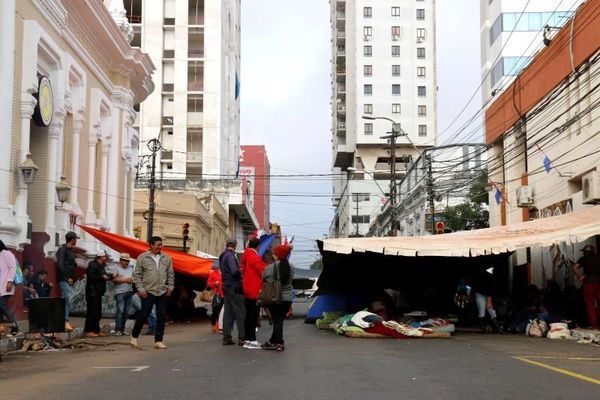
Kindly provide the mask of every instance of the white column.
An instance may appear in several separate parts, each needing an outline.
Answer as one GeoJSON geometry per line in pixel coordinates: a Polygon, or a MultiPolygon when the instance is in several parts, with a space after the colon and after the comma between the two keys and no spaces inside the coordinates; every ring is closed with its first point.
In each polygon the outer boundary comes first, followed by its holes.
{"type": "MultiPolygon", "coordinates": [[[[0,2],[0,57],[3,61],[0,65],[0,92],[7,100],[2,108],[0,106],[0,142],[4,144],[0,149],[0,193],[0,220],[6,223],[12,216],[9,201],[9,192],[10,180],[12,129],[13,121],[12,117],[13,111],[12,101],[13,99],[15,32],[15,0],[4,0],[0,2]]],[[[0,224],[0,237],[7,239],[1,235],[8,233],[3,228],[4,224],[0,224]]]]}
{"type": "Polygon", "coordinates": [[[136,173],[136,169],[132,168],[130,172],[130,184],[129,189],[127,195],[129,199],[130,205],[130,211],[128,216],[129,220],[129,234],[133,236],[133,230],[135,207],[135,189],[136,173]]]}
{"type": "Polygon", "coordinates": [[[107,219],[107,196],[108,184],[107,186],[108,178],[108,164],[109,154],[111,147],[111,143],[109,142],[107,143],[103,142],[102,149],[101,172],[100,203],[100,218],[105,226],[108,222],[107,219]]]}
{"type": "Polygon", "coordinates": [[[125,175],[123,180],[123,184],[122,197],[123,197],[122,204],[122,230],[121,234],[125,235],[129,235],[131,230],[128,210],[129,190],[128,190],[130,182],[131,166],[127,165],[125,169],[125,175]]]}
{"type": "MultiPolygon", "coordinates": [[[[27,157],[30,151],[30,134],[31,120],[37,100],[30,94],[26,93],[22,96],[26,99],[21,101],[21,141],[19,163],[22,163],[27,157]]],[[[16,208],[17,216],[21,221],[19,222],[29,222],[29,218],[27,214],[27,204],[28,188],[20,173],[19,186],[19,193],[17,197],[16,208]]]]}
{"type": "Polygon", "coordinates": [[[83,125],[83,111],[79,109],[73,117],[72,132],[73,130],[72,143],[72,165],[71,188],[70,200],[73,209],[79,211],[80,207],[78,201],[78,195],[80,160],[80,136],[83,125]]]}
{"type": "Polygon", "coordinates": [[[95,182],[96,154],[96,146],[98,142],[98,139],[96,135],[92,135],[89,139],[88,146],[88,172],[87,199],[86,222],[88,224],[95,224],[97,217],[94,208],[95,182]]]}
{"type": "Polygon", "coordinates": [[[63,134],[64,120],[65,115],[64,111],[60,110],[54,113],[52,122],[49,127],[48,134],[48,175],[47,196],[48,200],[47,207],[47,213],[46,232],[51,235],[53,234],[56,227],[55,218],[56,204],[57,200],[56,195],[56,185],[59,181],[57,177],[59,173],[59,168],[63,161],[58,158],[59,154],[59,148],[60,138],[63,134]]]}

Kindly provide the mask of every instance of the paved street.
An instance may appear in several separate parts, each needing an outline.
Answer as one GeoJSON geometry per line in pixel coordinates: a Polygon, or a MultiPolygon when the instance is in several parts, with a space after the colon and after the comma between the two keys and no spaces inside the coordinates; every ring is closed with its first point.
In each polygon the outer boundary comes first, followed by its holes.
{"type": "MultiPolygon", "coordinates": [[[[152,337],[142,337],[144,352],[126,347],[127,338],[100,338],[97,342],[123,342],[93,350],[17,354],[7,357],[0,365],[0,385],[3,399],[162,399],[166,398],[239,399],[378,399],[382,398],[445,399],[600,399],[600,348],[596,346],[515,336],[482,335],[473,333],[460,334],[450,339],[393,340],[389,339],[355,339],[339,337],[328,331],[319,331],[312,325],[305,325],[301,319],[286,321],[286,351],[282,353],[243,349],[237,346],[222,347],[219,335],[210,334],[208,322],[168,326],[166,340],[170,347],[166,352],[151,349],[152,337]]],[[[267,338],[268,326],[266,322],[259,332],[259,341],[267,338]]]]}

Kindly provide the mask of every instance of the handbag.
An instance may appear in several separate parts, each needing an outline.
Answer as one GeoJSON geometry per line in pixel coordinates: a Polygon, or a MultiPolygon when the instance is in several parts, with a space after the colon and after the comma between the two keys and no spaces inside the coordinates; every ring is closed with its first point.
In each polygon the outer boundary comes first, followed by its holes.
{"type": "Polygon", "coordinates": [[[277,272],[278,266],[277,262],[273,267],[273,282],[264,282],[261,290],[259,294],[257,302],[260,307],[267,307],[273,304],[280,303],[282,298],[281,287],[281,283],[278,276],[277,272]]]}

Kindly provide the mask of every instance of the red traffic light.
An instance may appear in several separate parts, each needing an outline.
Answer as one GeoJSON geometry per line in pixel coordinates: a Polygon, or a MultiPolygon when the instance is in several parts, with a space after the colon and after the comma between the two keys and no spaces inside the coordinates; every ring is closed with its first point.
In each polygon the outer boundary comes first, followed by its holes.
{"type": "Polygon", "coordinates": [[[435,225],[436,229],[436,234],[443,234],[445,231],[445,223],[441,221],[438,222],[437,221],[435,225]]]}

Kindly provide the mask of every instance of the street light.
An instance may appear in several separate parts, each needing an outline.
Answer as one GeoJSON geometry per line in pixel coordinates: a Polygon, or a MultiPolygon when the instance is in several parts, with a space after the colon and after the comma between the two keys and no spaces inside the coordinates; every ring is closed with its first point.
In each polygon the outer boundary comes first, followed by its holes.
{"type": "Polygon", "coordinates": [[[32,159],[32,154],[28,153],[25,160],[21,164],[19,167],[23,178],[23,182],[27,185],[29,185],[33,183],[35,179],[36,174],[38,170],[38,168],[32,159]]]}

